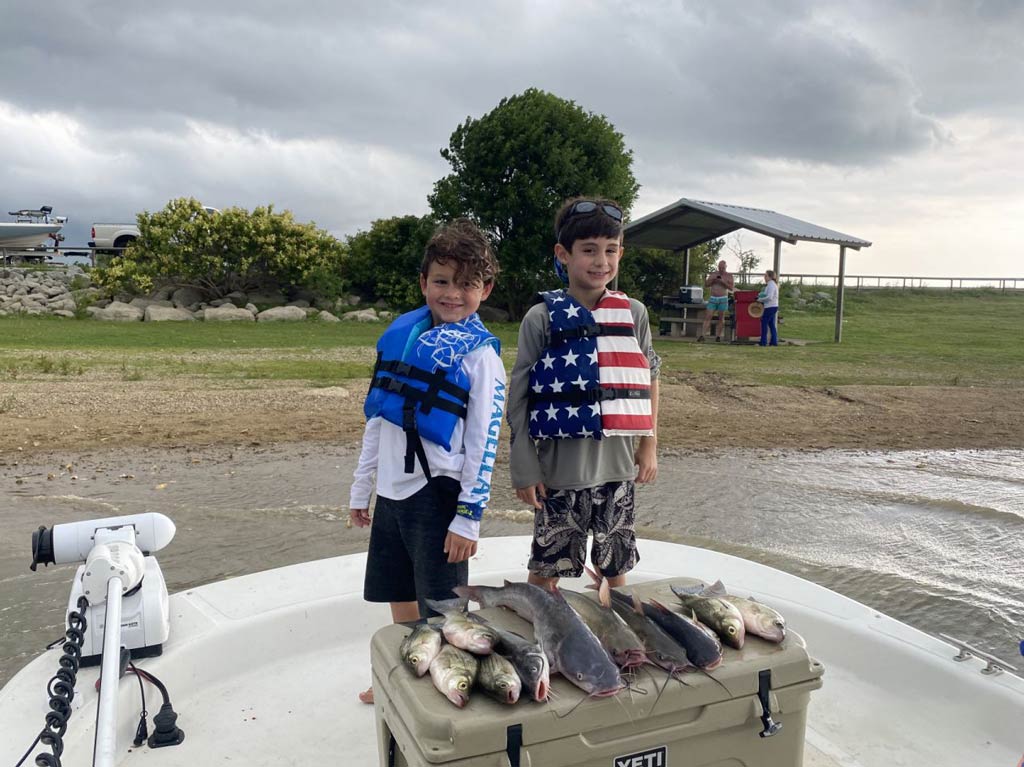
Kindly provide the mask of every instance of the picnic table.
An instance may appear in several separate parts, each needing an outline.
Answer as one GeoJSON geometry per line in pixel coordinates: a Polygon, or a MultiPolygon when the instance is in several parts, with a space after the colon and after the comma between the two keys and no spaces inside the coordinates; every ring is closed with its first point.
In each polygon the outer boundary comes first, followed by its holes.
{"type": "MultiPolygon", "coordinates": [[[[673,298],[665,297],[662,302],[659,326],[659,335],[675,338],[699,336],[702,328],[707,308],[707,302],[693,303],[685,303],[673,298]]],[[[726,316],[726,324],[725,339],[731,341],[733,336],[734,318],[731,310],[726,316]]],[[[717,325],[717,319],[712,324],[712,335],[717,325]]]]}

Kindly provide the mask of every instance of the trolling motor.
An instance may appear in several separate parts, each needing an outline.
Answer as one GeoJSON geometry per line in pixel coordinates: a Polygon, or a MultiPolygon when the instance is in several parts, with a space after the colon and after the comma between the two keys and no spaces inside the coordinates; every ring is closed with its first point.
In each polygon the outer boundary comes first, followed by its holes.
{"type": "Polygon", "coordinates": [[[173,539],[176,528],[168,517],[156,512],[55,525],[51,530],[41,526],[32,536],[32,571],[40,565],[82,562],[75,575],[69,600],[68,613],[73,610],[82,595],[90,602],[86,612],[88,626],[82,648],[82,666],[95,665],[100,662],[104,629],[104,602],[109,610],[108,583],[115,578],[118,582],[116,600],[119,604],[121,630],[119,644],[129,650],[134,658],[160,655],[169,633],[169,597],[161,568],[152,553],[163,548],[173,539]]]}
{"type": "MultiPolygon", "coordinates": [[[[73,643],[78,646],[76,665],[101,665],[94,766],[113,765],[116,753],[117,685],[128,657],[145,657],[160,655],[169,633],[169,597],[162,571],[152,553],[163,548],[174,538],[175,526],[168,517],[155,512],[57,525],[50,529],[42,526],[32,535],[32,571],[39,565],[81,563],[75,575],[68,605],[68,626],[76,627],[73,643]]],[[[170,727],[176,731],[171,739],[179,743],[183,737],[171,720],[170,727]]]]}

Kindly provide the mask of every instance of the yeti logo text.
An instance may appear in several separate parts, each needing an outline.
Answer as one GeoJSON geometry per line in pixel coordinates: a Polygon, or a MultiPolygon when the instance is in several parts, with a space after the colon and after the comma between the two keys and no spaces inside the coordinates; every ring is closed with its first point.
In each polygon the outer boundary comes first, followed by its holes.
{"type": "Polygon", "coordinates": [[[662,746],[641,752],[624,756],[616,757],[613,763],[615,767],[667,767],[667,746],[662,746]]]}

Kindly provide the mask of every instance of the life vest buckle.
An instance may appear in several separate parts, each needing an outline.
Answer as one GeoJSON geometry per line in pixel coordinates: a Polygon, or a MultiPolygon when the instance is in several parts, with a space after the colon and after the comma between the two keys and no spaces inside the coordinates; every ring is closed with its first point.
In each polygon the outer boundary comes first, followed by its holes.
{"type": "Polygon", "coordinates": [[[405,387],[404,383],[395,378],[389,377],[378,377],[377,386],[387,392],[398,394],[403,394],[405,387]]]}

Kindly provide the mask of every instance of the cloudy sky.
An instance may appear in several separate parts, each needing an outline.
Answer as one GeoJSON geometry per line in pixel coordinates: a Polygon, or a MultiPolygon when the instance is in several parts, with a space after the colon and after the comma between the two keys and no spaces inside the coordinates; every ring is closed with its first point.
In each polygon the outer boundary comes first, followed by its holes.
{"type": "MultiPolygon", "coordinates": [[[[765,207],[870,240],[873,247],[850,254],[850,274],[1024,276],[1024,4],[1018,0],[817,0],[638,2],[342,2],[310,0],[299,5],[271,0],[179,0],[164,4],[87,0],[56,0],[44,6],[0,0],[0,212],[45,204],[70,217],[66,245],[84,244],[92,221],[132,221],[137,211],[158,209],[174,196],[194,196],[213,207],[274,205],[342,236],[366,229],[373,219],[427,211],[426,196],[449,168],[438,154],[459,122],[490,112],[502,98],[537,86],[609,118],[634,152],[634,172],[642,187],[632,217],[642,216],[683,197],[765,207]]],[[[804,243],[783,248],[784,271],[834,274],[837,248],[804,243]]],[[[748,232],[734,246],[770,253],[771,241],[748,232]]]]}

